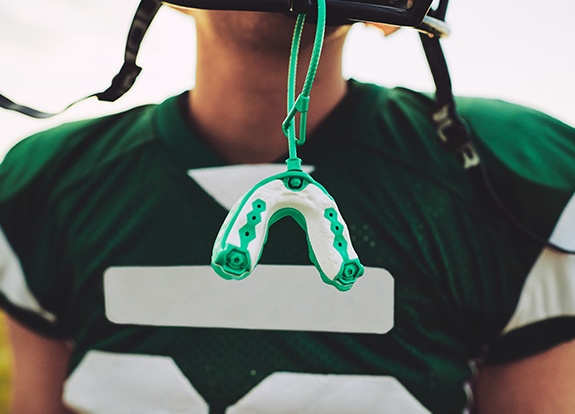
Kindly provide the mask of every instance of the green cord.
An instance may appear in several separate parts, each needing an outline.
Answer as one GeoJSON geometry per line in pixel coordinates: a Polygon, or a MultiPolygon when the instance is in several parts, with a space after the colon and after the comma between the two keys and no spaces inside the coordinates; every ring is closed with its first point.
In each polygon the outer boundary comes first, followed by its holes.
{"type": "Polygon", "coordinates": [[[318,66],[324,39],[326,16],[326,11],[325,0],[317,0],[317,24],[314,43],[310,62],[302,90],[297,99],[295,98],[297,63],[300,46],[300,42],[306,15],[302,14],[298,15],[296,22],[290,55],[289,66],[288,83],[287,104],[288,114],[282,125],[283,130],[288,139],[289,160],[287,160],[288,170],[296,169],[301,171],[301,161],[297,157],[297,145],[302,145],[306,139],[306,133],[307,113],[309,106],[309,96],[314,81],[318,66]],[[295,124],[295,114],[300,111],[300,134],[299,138],[296,137],[295,124]]]}

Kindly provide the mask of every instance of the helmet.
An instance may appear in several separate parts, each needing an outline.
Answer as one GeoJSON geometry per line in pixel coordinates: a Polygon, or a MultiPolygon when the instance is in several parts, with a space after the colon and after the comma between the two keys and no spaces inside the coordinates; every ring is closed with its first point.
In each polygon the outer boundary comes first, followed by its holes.
{"type": "MultiPolygon", "coordinates": [[[[422,22],[432,4],[432,0],[325,0],[329,19],[342,22],[365,21],[379,22],[394,25],[416,27],[422,22]]],[[[316,10],[313,0],[169,0],[164,3],[190,8],[225,10],[232,10],[277,12],[295,14],[314,14],[316,10]]]]}

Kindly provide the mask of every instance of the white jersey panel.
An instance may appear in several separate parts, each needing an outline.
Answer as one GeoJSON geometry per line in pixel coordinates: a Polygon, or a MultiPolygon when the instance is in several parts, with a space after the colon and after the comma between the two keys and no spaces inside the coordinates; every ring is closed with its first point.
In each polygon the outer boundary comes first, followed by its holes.
{"type": "Polygon", "coordinates": [[[163,356],[120,354],[98,351],[90,351],[75,370],[67,381],[64,388],[64,402],[79,413],[102,414],[126,414],[130,413],[147,414],[165,413],[170,414],[208,414],[209,410],[205,401],[192,386],[171,358],[163,356]]]}
{"type": "MultiPolygon", "coordinates": [[[[64,402],[78,413],[87,414],[159,414],[208,414],[209,408],[205,401],[184,376],[171,357],[114,353],[99,351],[90,351],[66,382],[64,390],[64,402]]],[[[428,414],[428,410],[395,378],[388,376],[330,375],[278,372],[267,377],[226,411],[226,414],[428,414]]]]}
{"type": "Polygon", "coordinates": [[[394,325],[394,282],[392,276],[383,269],[367,267],[365,273],[350,291],[342,292],[322,282],[316,268],[312,266],[258,265],[251,276],[241,281],[225,280],[218,276],[210,266],[146,267],[118,267],[107,269],[104,278],[104,288],[106,312],[108,319],[115,323],[160,326],[208,327],[243,329],[258,329],[370,333],[386,334],[394,325]]]}
{"type": "Polygon", "coordinates": [[[10,245],[2,229],[0,227],[0,292],[14,305],[22,309],[33,312],[49,322],[56,323],[56,316],[41,307],[41,306],[30,290],[28,286],[19,260],[10,245]]]}
{"type": "Polygon", "coordinates": [[[387,414],[429,414],[428,410],[415,399],[396,378],[385,376],[329,375],[278,372],[271,375],[226,411],[226,414],[387,414]]]}
{"type": "MultiPolygon", "coordinates": [[[[530,324],[554,317],[575,316],[575,255],[561,253],[549,248],[545,248],[537,260],[530,273],[523,288],[516,310],[502,333],[506,333],[530,324]]],[[[575,194],[563,212],[550,238],[552,242],[569,249],[575,249],[575,194]]]]}

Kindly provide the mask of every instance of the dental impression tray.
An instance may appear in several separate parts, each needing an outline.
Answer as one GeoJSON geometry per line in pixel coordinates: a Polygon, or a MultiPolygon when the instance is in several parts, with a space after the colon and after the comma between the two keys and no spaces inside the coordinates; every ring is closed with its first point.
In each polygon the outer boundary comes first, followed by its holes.
{"type": "Polygon", "coordinates": [[[285,216],[292,216],[307,234],[309,257],[318,270],[323,281],[334,286],[341,291],[349,290],[358,277],[363,274],[364,268],[353,248],[347,227],[334,200],[323,186],[301,169],[301,161],[297,156],[297,145],[301,145],[305,142],[306,118],[309,102],[309,95],[319,60],[325,27],[325,0],[319,0],[318,5],[318,19],[315,42],[309,68],[302,91],[294,104],[295,76],[299,46],[305,15],[299,15],[296,24],[290,59],[288,91],[288,115],[282,126],[289,142],[289,158],[286,162],[288,171],[270,177],[258,183],[241,198],[230,211],[217,236],[212,253],[212,267],[222,278],[240,280],[251,274],[259,260],[271,225],[285,216]],[[300,138],[296,138],[294,117],[298,111],[300,115],[300,138]]]}

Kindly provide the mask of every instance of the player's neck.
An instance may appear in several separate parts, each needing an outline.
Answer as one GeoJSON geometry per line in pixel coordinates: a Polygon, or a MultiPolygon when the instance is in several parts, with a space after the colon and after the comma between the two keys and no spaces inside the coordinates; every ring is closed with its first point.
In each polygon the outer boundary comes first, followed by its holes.
{"type": "MultiPolygon", "coordinates": [[[[206,141],[223,157],[233,163],[257,163],[273,161],[287,153],[287,142],[280,125],[287,114],[286,100],[289,47],[284,56],[278,52],[272,56],[254,50],[251,54],[233,52],[230,48],[215,48],[199,41],[196,86],[190,94],[191,117],[206,141]]],[[[326,40],[311,97],[311,102],[308,117],[308,133],[312,131],[342,99],[346,91],[346,83],[341,74],[341,51],[344,39],[344,35],[326,40]]],[[[298,71],[298,94],[305,77],[310,50],[301,50],[298,71]]]]}

